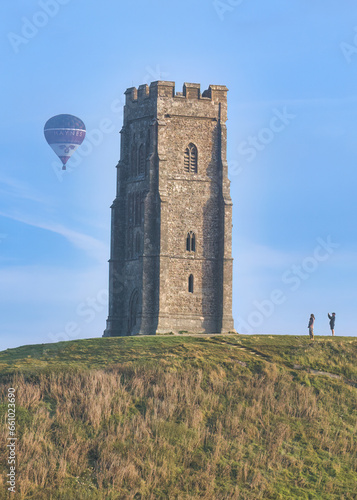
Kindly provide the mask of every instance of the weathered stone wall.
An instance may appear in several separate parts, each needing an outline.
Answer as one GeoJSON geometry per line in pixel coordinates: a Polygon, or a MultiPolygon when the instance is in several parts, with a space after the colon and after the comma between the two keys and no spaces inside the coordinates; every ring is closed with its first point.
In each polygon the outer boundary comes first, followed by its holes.
{"type": "Polygon", "coordinates": [[[121,158],[118,168],[118,185],[117,196],[112,209],[112,247],[110,265],[110,298],[108,324],[104,335],[148,334],[177,330],[216,332],[233,330],[232,308],[231,209],[225,152],[226,144],[226,86],[211,86],[201,96],[199,84],[184,84],[183,92],[175,93],[174,82],[154,82],[149,87],[145,85],[127,90],[122,133],[121,158]],[[187,234],[194,234],[195,248],[187,249],[187,234]],[[116,275],[122,276],[120,287],[112,277],[116,275]],[[193,275],[193,292],[189,285],[189,276],[193,275]],[[187,148],[192,148],[190,155],[187,148]]]}

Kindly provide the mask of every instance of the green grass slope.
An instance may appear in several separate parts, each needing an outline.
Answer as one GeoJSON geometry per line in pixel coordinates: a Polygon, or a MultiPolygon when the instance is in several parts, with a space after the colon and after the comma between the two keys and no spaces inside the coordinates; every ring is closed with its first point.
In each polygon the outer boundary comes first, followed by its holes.
{"type": "Polygon", "coordinates": [[[168,336],[91,339],[21,347],[0,352],[0,371],[1,411],[0,498],[45,500],[138,499],[283,499],[357,499],[357,397],[357,339],[349,337],[317,337],[313,343],[307,337],[218,335],[214,336],[168,336]],[[9,434],[6,420],[8,386],[16,389],[16,494],[9,494],[6,483],[8,471],[6,441],[9,434]]]}

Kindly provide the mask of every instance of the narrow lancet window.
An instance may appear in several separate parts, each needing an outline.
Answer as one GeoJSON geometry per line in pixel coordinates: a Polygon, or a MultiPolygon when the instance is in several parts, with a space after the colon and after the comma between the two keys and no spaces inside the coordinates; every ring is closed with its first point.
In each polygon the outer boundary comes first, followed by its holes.
{"type": "Polygon", "coordinates": [[[193,293],[194,287],[194,278],[192,274],[189,276],[188,283],[188,292],[193,293]]]}
{"type": "Polygon", "coordinates": [[[139,149],[139,175],[141,175],[145,173],[145,149],[143,144],[142,144],[139,149]]]}
{"type": "Polygon", "coordinates": [[[140,253],[141,247],[141,241],[140,234],[139,231],[136,235],[135,244],[135,255],[138,256],[139,256],[141,252],[140,253]]]}
{"type": "Polygon", "coordinates": [[[191,238],[190,233],[187,234],[186,243],[186,250],[189,251],[190,251],[191,247],[191,238]]]}
{"type": "Polygon", "coordinates": [[[131,174],[132,176],[136,176],[137,174],[137,154],[136,147],[137,146],[133,145],[131,151],[131,174]]]}
{"type": "Polygon", "coordinates": [[[191,251],[194,252],[196,251],[196,248],[195,235],[196,234],[192,233],[191,238],[191,251]]]}

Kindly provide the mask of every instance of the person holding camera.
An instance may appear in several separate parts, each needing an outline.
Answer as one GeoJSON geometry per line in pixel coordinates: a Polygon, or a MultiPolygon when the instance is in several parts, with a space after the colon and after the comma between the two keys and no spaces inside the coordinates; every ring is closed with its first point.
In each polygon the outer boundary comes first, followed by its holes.
{"type": "Polygon", "coordinates": [[[333,312],[331,316],[328,312],[328,317],[330,321],[330,327],[332,334],[332,336],[334,336],[335,320],[335,313],[333,312]]]}

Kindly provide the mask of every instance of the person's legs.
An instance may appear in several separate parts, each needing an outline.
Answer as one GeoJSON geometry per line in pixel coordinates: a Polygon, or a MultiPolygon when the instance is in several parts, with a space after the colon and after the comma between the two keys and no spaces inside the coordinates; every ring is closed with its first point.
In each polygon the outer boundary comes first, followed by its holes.
{"type": "Polygon", "coordinates": [[[332,331],[332,336],[334,336],[334,329],[330,330],[332,331]]]}

